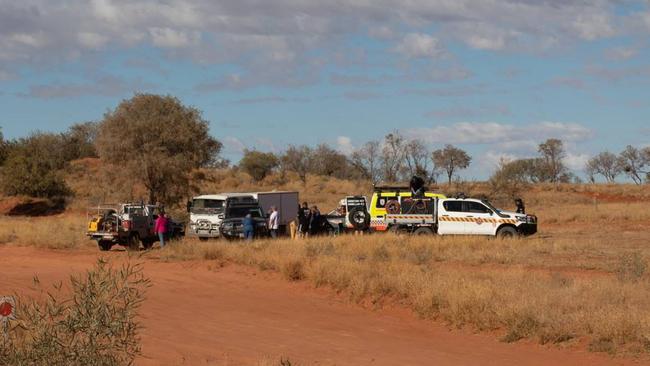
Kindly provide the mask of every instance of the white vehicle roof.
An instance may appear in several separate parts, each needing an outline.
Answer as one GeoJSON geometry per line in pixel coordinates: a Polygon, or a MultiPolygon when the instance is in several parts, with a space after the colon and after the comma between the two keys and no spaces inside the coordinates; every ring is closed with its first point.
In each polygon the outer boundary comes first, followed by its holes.
{"type": "Polygon", "coordinates": [[[202,195],[193,197],[193,199],[201,199],[220,200],[225,200],[229,198],[236,197],[249,197],[254,196],[250,193],[219,193],[221,194],[216,194],[202,195]]]}

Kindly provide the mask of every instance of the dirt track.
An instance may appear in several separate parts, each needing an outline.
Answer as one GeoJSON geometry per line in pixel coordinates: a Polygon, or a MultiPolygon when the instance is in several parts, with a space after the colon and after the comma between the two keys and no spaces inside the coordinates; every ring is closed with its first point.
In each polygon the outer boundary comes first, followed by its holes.
{"type": "MultiPolygon", "coordinates": [[[[300,365],[606,365],[638,364],[629,360],[614,359],[584,351],[555,349],[526,343],[508,344],[500,343],[491,335],[476,335],[466,331],[450,331],[442,325],[417,319],[406,311],[398,309],[372,311],[347,303],[326,290],[312,290],[304,283],[287,283],[274,274],[231,265],[220,267],[204,262],[164,263],[157,260],[155,250],[145,262],[145,273],[154,282],[144,306],[143,357],[137,360],[137,365],[255,365],[265,359],[279,360],[281,355],[300,365]]],[[[0,295],[18,292],[30,285],[34,274],[38,274],[42,283],[64,280],[69,274],[90,267],[99,254],[93,251],[64,252],[0,246],[0,295]]],[[[107,255],[119,261],[127,255],[122,252],[112,252],[107,255]]]]}

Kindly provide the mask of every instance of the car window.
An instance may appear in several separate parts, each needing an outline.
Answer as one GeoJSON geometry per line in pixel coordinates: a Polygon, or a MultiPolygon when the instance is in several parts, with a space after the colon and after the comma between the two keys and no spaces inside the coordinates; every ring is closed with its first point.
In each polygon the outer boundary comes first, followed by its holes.
{"type": "Polygon", "coordinates": [[[376,202],[376,208],[385,208],[386,204],[388,200],[388,197],[386,197],[378,196],[376,202]]]}
{"type": "Polygon", "coordinates": [[[445,201],[443,204],[444,209],[449,212],[462,212],[463,210],[463,202],[461,201],[445,201]]]}
{"type": "Polygon", "coordinates": [[[470,201],[465,203],[467,203],[468,212],[475,213],[487,213],[490,211],[489,210],[486,206],[482,204],[477,202],[470,201]]]}

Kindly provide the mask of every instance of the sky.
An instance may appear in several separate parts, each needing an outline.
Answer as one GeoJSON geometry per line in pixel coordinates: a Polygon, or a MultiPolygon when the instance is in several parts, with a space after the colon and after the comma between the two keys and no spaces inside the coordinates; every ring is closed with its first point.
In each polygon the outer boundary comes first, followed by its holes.
{"type": "Polygon", "coordinates": [[[626,145],[650,146],[650,2],[619,0],[335,0],[139,0],[0,0],[0,126],[6,139],[25,136],[34,131],[63,131],[76,122],[97,121],[121,102],[139,92],[176,95],[184,104],[199,108],[210,125],[212,135],[224,143],[223,155],[236,163],[245,148],[281,152],[290,144],[328,144],[347,154],[368,141],[381,139],[388,133],[398,129],[405,137],[422,139],[431,150],[450,143],[465,149],[474,157],[471,167],[461,175],[467,179],[484,179],[494,170],[501,158],[513,159],[535,156],[537,144],[548,138],[561,138],[567,146],[567,165],[580,174],[588,157],[602,151],[620,152],[626,145]]]}

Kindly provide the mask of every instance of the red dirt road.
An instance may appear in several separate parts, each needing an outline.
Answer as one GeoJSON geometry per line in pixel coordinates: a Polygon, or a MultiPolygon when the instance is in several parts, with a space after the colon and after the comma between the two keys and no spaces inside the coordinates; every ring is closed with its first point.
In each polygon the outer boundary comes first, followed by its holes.
{"type": "MultiPolygon", "coordinates": [[[[186,262],[166,263],[156,260],[156,252],[143,259],[145,273],[153,282],[142,310],[144,329],[142,333],[143,356],[137,360],[137,365],[256,365],[265,360],[279,360],[282,355],[298,365],[611,365],[640,364],[631,360],[616,359],[584,351],[549,348],[527,343],[501,344],[490,335],[476,335],[466,331],[450,331],[440,324],[419,320],[406,311],[393,309],[373,311],[346,302],[326,290],[311,290],[306,283],[288,283],[272,273],[263,273],[233,265],[219,267],[208,262],[186,262]]],[[[92,251],[53,251],[0,246],[0,295],[24,291],[36,273],[43,284],[64,280],[72,273],[82,271],[94,263],[99,254],[92,251]]],[[[119,261],[126,257],[125,252],[111,252],[107,256],[119,261]]]]}

